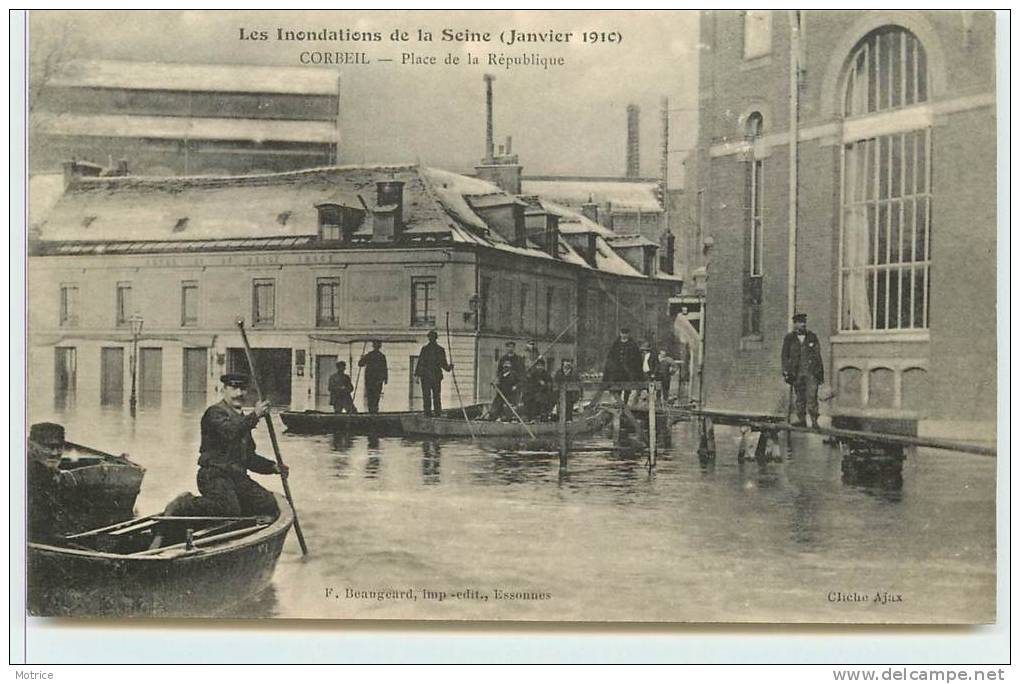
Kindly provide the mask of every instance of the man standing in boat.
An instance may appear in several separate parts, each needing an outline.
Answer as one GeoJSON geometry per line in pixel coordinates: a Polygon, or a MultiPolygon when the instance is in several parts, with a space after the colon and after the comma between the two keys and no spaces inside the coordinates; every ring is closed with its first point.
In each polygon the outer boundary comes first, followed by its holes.
{"type": "Polygon", "coordinates": [[[247,375],[232,373],[221,376],[223,400],[207,409],[201,419],[201,440],[197,484],[200,496],[184,493],[175,498],[165,510],[165,515],[218,516],[277,516],[279,511],[274,495],[247,476],[249,471],[262,474],[281,474],[286,478],[288,470],[285,466],[279,467],[276,462],[258,455],[251,432],[269,411],[269,401],[257,401],[252,413],[244,414],[242,410],[243,397],[250,381],[247,375]]]}
{"type": "Polygon", "coordinates": [[[425,417],[440,416],[442,411],[441,396],[441,385],[444,371],[453,371],[453,363],[448,363],[445,349],[437,343],[438,333],[434,330],[430,330],[427,335],[428,341],[420,350],[414,374],[419,380],[421,386],[425,417]]]}
{"type": "Polygon", "coordinates": [[[375,339],[372,343],[373,349],[359,359],[358,366],[365,368],[365,397],[369,414],[375,414],[379,412],[379,403],[382,392],[383,385],[388,382],[388,370],[386,357],[381,351],[382,342],[375,339]]]}
{"type": "Polygon", "coordinates": [[[344,413],[351,414],[357,413],[353,400],[353,385],[350,377],[346,372],[346,361],[336,361],[336,372],[329,378],[328,387],[330,398],[330,402],[336,414],[344,413]]]}

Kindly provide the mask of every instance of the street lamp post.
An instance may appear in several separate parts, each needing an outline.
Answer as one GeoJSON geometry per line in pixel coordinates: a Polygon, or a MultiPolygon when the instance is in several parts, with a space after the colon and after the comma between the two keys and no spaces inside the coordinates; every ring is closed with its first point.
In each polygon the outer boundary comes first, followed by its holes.
{"type": "Polygon", "coordinates": [[[130,408],[130,415],[134,418],[136,414],[137,398],[136,392],[137,378],[137,372],[138,342],[143,326],[144,321],[141,315],[136,313],[129,320],[131,326],[132,338],[131,371],[131,388],[129,404],[130,408]]]}

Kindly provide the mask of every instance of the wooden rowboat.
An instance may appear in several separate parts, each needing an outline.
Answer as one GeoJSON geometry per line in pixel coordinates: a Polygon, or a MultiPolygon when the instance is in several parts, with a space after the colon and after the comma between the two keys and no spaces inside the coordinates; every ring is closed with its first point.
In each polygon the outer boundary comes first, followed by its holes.
{"type": "Polygon", "coordinates": [[[144,468],[130,460],[126,455],[116,455],[70,442],[65,442],[63,455],[57,465],[58,469],[63,472],[62,485],[56,492],[56,504],[62,513],[59,517],[63,527],[56,532],[65,534],[107,525],[129,519],[133,516],[135,504],[145,472],[144,468]]]}
{"type": "Polygon", "coordinates": [[[53,545],[30,543],[28,547],[28,610],[31,615],[92,617],[107,616],[127,617],[212,616],[263,591],[269,584],[287,534],[293,523],[293,513],[283,497],[276,495],[281,514],[273,521],[256,518],[206,518],[153,515],[69,536],[53,545]]]}
{"type": "MultiPolygon", "coordinates": [[[[428,418],[420,414],[415,414],[401,420],[404,432],[408,434],[427,435],[441,437],[470,437],[472,434],[477,437],[505,437],[529,439],[529,431],[536,437],[554,437],[559,435],[559,422],[527,422],[527,429],[518,421],[510,422],[473,420],[470,425],[463,419],[439,418],[428,418]]],[[[566,424],[567,435],[571,437],[592,433],[604,426],[612,416],[604,410],[591,414],[577,416],[566,424]]]]}
{"type": "MultiPolygon", "coordinates": [[[[418,415],[422,412],[383,412],[375,414],[364,413],[352,414],[338,414],[321,411],[306,410],[301,412],[293,411],[285,411],[278,414],[289,432],[297,434],[330,434],[340,432],[352,434],[383,434],[398,435],[403,434],[402,419],[418,415]]],[[[485,408],[486,404],[477,404],[466,407],[469,417],[475,418],[481,415],[485,408]]],[[[453,419],[458,417],[463,421],[462,408],[443,410],[443,416],[453,419]]]]}

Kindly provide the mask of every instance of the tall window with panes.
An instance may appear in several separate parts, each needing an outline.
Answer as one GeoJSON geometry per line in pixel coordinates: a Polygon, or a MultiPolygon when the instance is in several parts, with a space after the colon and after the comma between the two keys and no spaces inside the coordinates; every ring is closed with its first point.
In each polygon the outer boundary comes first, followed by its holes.
{"type": "Polygon", "coordinates": [[[431,327],[436,325],[435,299],[437,279],[433,276],[412,277],[411,290],[411,322],[413,326],[431,327]]]}
{"type": "Polygon", "coordinates": [[[63,327],[72,327],[78,325],[78,288],[77,284],[71,283],[62,283],[60,287],[59,316],[59,324],[63,327]]]}
{"type": "Polygon", "coordinates": [[[839,251],[839,328],[841,332],[918,330],[929,328],[931,280],[932,136],[930,113],[924,105],[929,96],[925,48],[913,34],[899,26],[886,26],[870,33],[858,43],[851,55],[844,89],[844,131],[842,149],[842,203],[839,251]]]}
{"type": "Polygon", "coordinates": [[[252,316],[253,326],[264,327],[272,327],[275,323],[275,279],[269,278],[258,278],[253,280],[252,307],[252,316]]]}
{"type": "Polygon", "coordinates": [[[181,282],[181,327],[190,327],[197,326],[198,322],[198,281],[190,280],[181,282]]]}
{"type": "Polygon", "coordinates": [[[316,299],[317,303],[316,314],[316,327],[339,327],[339,278],[318,278],[316,284],[316,299]]]}
{"type": "Polygon", "coordinates": [[[116,326],[120,327],[124,327],[128,326],[133,312],[132,305],[132,283],[127,281],[117,282],[116,288],[115,313],[116,326]]]}

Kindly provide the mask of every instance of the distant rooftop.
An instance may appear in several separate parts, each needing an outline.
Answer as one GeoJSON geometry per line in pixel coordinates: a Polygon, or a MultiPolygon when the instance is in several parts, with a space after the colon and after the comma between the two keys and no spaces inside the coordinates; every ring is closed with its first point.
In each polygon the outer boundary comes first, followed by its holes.
{"type": "Polygon", "coordinates": [[[332,69],[310,67],[194,64],[100,60],[79,60],[70,63],[49,82],[51,86],[105,88],[135,90],[161,90],[207,92],[239,92],[317,95],[338,95],[338,73],[332,69]]]}
{"type": "Polygon", "coordinates": [[[624,211],[648,213],[662,213],[657,194],[659,183],[657,179],[641,178],[562,176],[525,176],[522,180],[522,193],[526,195],[537,195],[570,207],[578,208],[590,200],[599,205],[611,204],[613,211],[624,211]]]}

